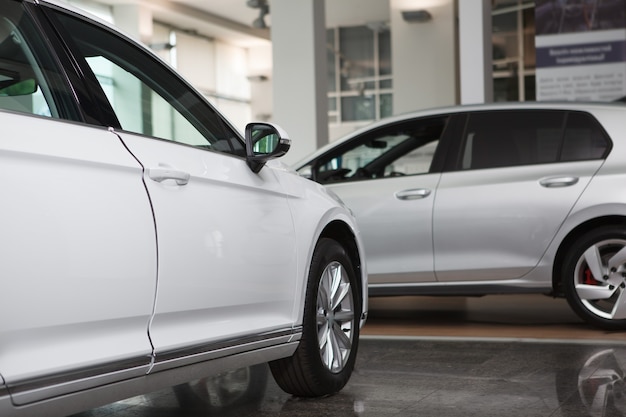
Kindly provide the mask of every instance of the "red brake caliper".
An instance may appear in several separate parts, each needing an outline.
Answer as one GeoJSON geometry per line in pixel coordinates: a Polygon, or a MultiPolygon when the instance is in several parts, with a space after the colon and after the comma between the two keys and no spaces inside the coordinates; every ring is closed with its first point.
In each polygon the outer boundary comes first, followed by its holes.
{"type": "Polygon", "coordinates": [[[601,283],[600,282],[594,279],[592,274],[589,268],[585,268],[584,273],[583,284],[588,285],[598,285],[601,283]]]}

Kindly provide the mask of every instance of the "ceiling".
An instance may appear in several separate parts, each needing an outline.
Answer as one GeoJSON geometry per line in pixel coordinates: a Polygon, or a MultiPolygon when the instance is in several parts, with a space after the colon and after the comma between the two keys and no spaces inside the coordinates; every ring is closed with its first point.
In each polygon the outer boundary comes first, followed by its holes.
{"type": "MultiPolygon", "coordinates": [[[[252,23],[259,15],[259,9],[250,8],[247,4],[248,0],[96,0],[101,3],[112,5],[134,3],[151,10],[154,20],[165,23],[186,31],[195,32],[208,37],[217,38],[236,45],[246,47],[261,43],[268,43],[270,38],[269,29],[258,29],[252,27],[252,23]]],[[[265,20],[269,24],[270,20],[268,15],[265,20]]]]}
{"type": "MultiPolygon", "coordinates": [[[[216,38],[241,47],[248,47],[260,44],[268,44],[270,40],[270,30],[253,28],[252,23],[260,14],[259,8],[248,7],[248,3],[256,0],[95,0],[101,3],[113,5],[134,3],[151,10],[155,21],[171,25],[184,30],[196,32],[205,36],[216,38]]],[[[355,0],[333,1],[326,0],[325,5],[327,25],[334,26],[364,25],[370,22],[389,21],[389,0],[355,0]]],[[[271,0],[267,0],[270,7],[270,12],[265,18],[266,25],[271,26],[271,0]]]]}
{"type": "Polygon", "coordinates": [[[170,0],[171,2],[180,4],[225,18],[251,27],[251,22],[259,16],[259,10],[247,6],[247,0],[170,0]]]}
{"type": "MultiPolygon", "coordinates": [[[[258,29],[252,27],[252,23],[259,15],[260,11],[247,5],[247,0],[163,0],[159,2],[161,11],[154,11],[155,18],[159,20],[165,19],[168,23],[172,23],[180,26],[184,29],[193,29],[210,36],[222,39],[241,46],[249,46],[259,43],[267,42],[270,38],[269,29],[258,29]]],[[[151,5],[158,3],[153,0],[139,0],[141,4],[151,5]]],[[[265,19],[269,26],[270,21],[269,14],[265,19]]]]}

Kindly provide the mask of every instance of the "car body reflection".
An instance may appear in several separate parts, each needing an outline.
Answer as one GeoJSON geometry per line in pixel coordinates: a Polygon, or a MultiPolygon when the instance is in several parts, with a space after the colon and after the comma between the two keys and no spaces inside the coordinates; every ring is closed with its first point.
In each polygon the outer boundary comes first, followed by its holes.
{"type": "Polygon", "coordinates": [[[192,411],[201,411],[208,415],[222,415],[226,413],[234,415],[244,409],[256,409],[263,399],[265,394],[269,375],[269,370],[267,364],[260,364],[254,366],[246,367],[193,381],[173,387],[175,393],[181,409],[192,411]]]}

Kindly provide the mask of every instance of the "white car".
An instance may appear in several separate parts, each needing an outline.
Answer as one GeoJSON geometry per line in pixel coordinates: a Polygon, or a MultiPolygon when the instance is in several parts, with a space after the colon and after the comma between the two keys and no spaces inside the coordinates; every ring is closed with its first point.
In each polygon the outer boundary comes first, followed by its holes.
{"type": "Polygon", "coordinates": [[[382,120],[332,143],[295,165],[301,174],[323,184],[339,196],[353,211],[362,232],[369,275],[370,295],[474,295],[520,293],[543,293],[566,298],[574,311],[590,323],[608,329],[626,329],[626,108],[623,104],[555,103],[511,103],[432,109],[382,120]]]}
{"type": "Polygon", "coordinates": [[[0,0],[0,172],[2,196],[0,227],[0,417],[64,415],[226,370],[269,361],[273,376],[284,390],[300,397],[334,394],[346,384],[354,367],[360,329],[367,316],[367,277],[360,236],[351,213],[321,186],[304,179],[274,159],[287,152],[291,141],[278,127],[264,123],[248,124],[244,139],[212,106],[150,51],[110,27],[58,2],[0,0]]]}

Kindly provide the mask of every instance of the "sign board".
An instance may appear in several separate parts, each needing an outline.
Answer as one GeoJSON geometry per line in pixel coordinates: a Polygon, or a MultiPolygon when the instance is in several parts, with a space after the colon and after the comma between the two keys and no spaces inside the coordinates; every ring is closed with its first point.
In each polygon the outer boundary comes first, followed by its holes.
{"type": "Polygon", "coordinates": [[[613,101],[626,96],[626,0],[578,0],[574,1],[560,0],[537,0],[535,8],[536,32],[535,36],[536,56],[536,100],[601,101],[613,101]]]}

